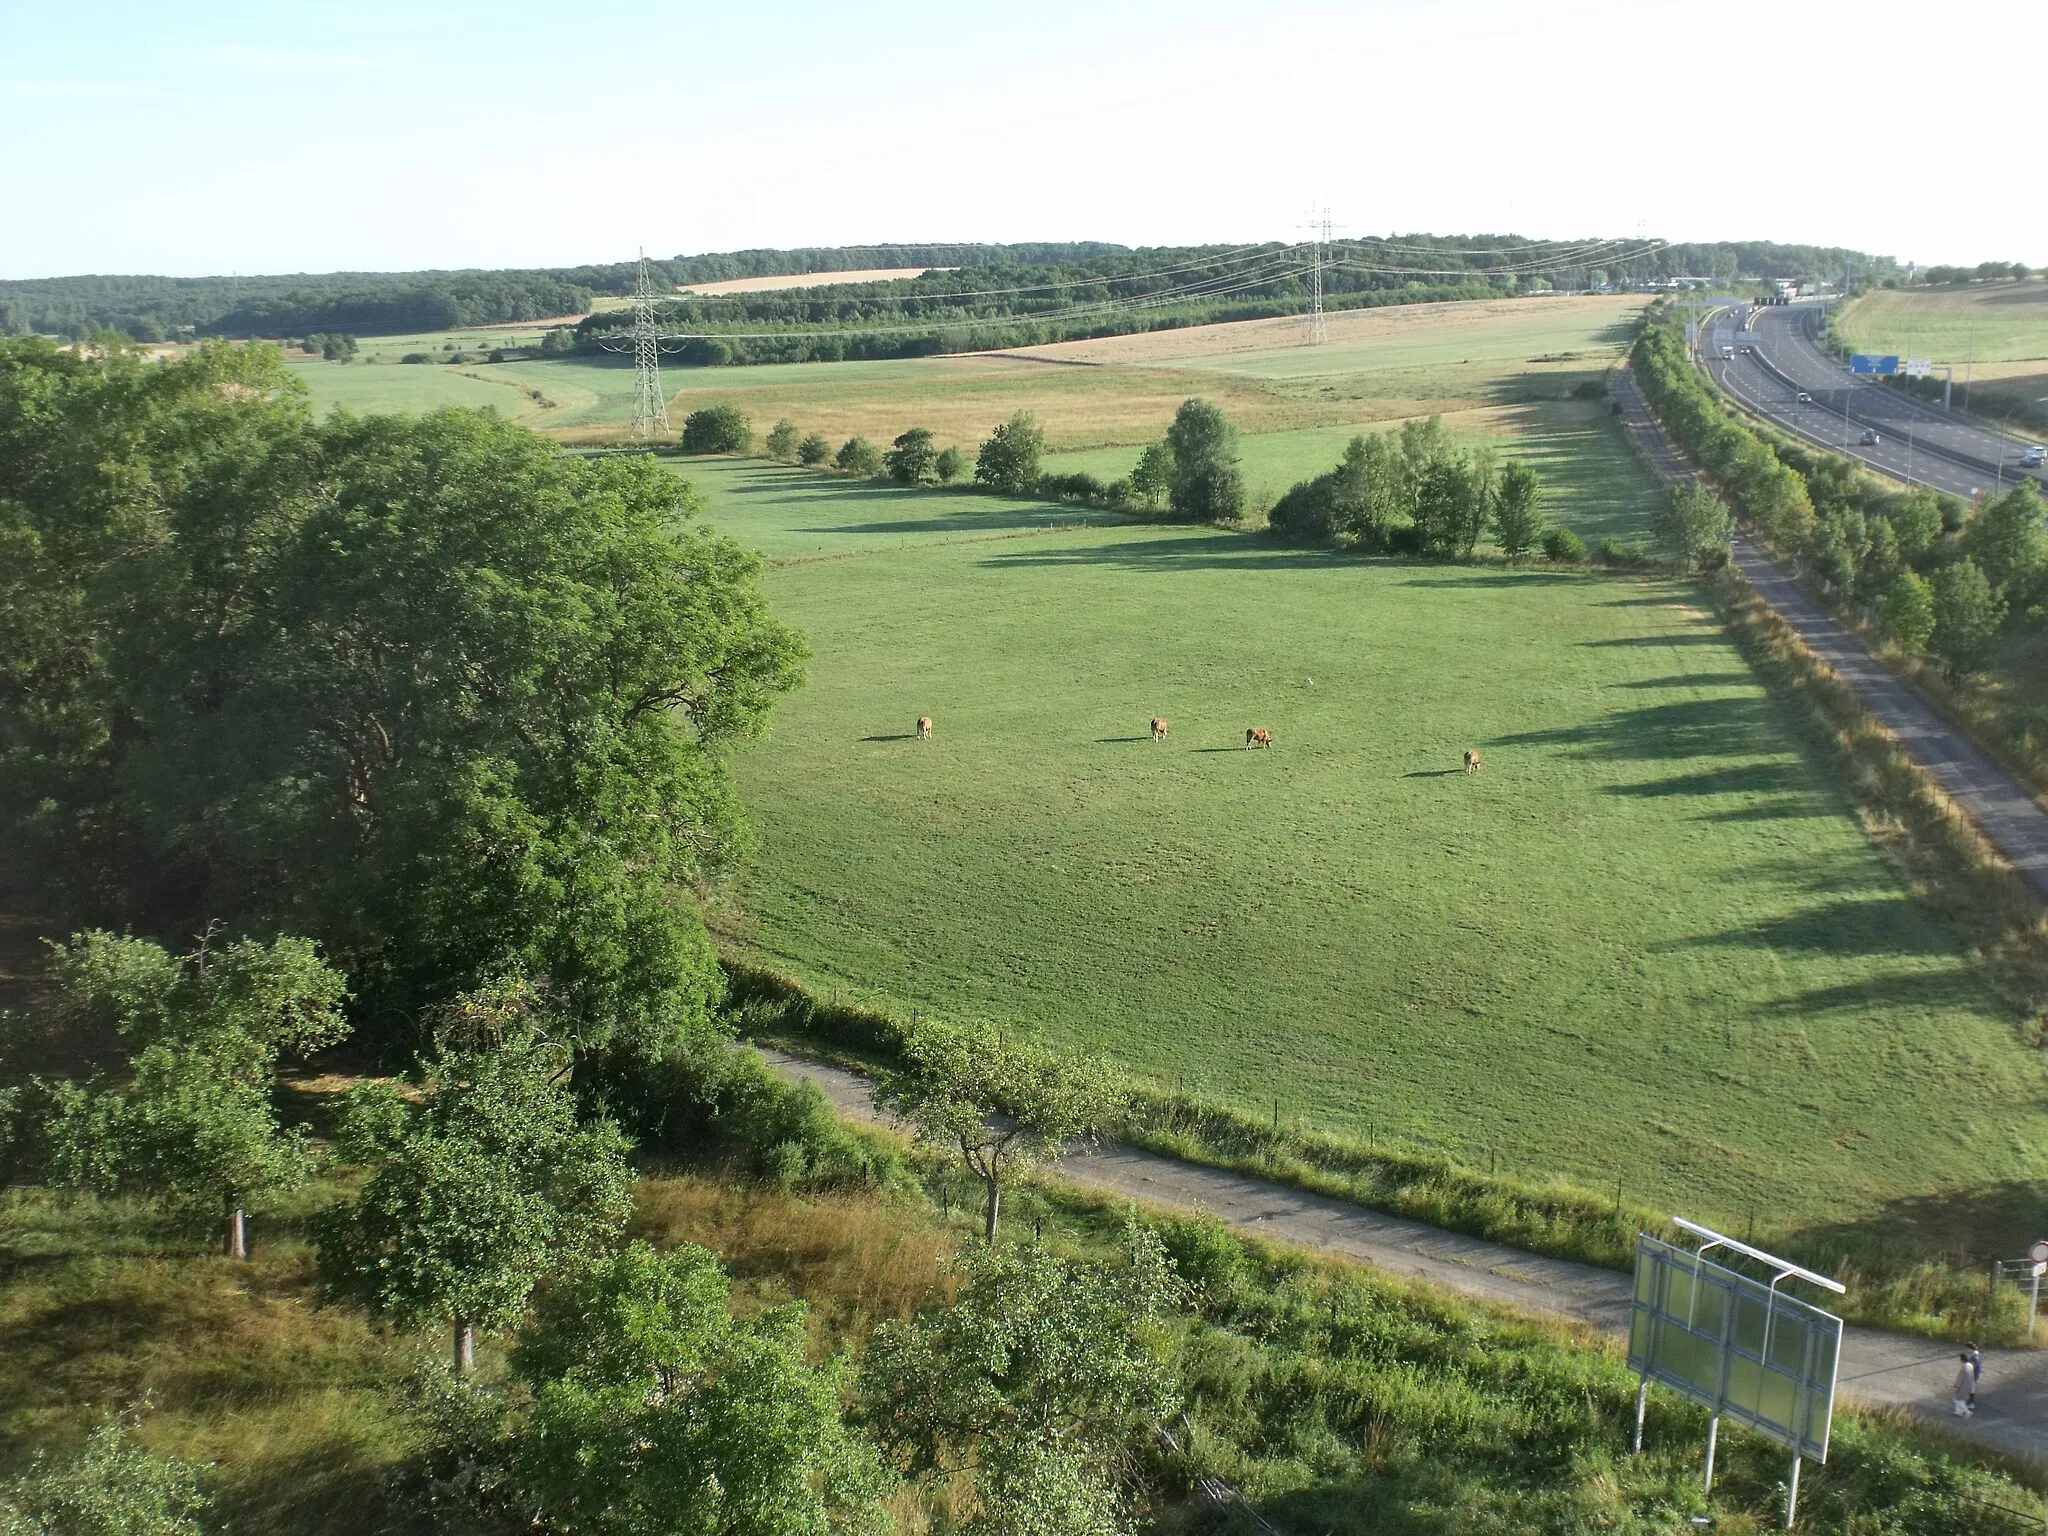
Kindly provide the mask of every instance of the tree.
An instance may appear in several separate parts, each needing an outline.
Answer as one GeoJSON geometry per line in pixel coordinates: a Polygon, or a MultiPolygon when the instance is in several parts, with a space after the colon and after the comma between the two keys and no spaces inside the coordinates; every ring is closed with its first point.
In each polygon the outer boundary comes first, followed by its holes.
{"type": "Polygon", "coordinates": [[[844,442],[834,457],[836,467],[846,473],[860,477],[871,478],[879,474],[882,468],[882,454],[867,440],[859,435],[844,442]]]}
{"type": "Polygon", "coordinates": [[[1486,498],[1470,462],[1455,455],[1428,461],[1419,478],[1416,501],[1415,525],[1422,551],[1441,557],[1469,555],[1485,522],[1486,498]]]}
{"type": "Polygon", "coordinates": [[[1711,568],[1725,562],[1729,554],[1733,523],[1729,510],[1719,497],[1701,486],[1688,484],[1673,488],[1656,518],[1655,530],[1659,539],[1671,550],[1684,570],[1711,568]]]}
{"type": "Polygon", "coordinates": [[[797,458],[800,463],[813,467],[824,464],[833,455],[828,440],[820,433],[813,432],[805,436],[797,447],[797,458]]]}
{"type": "Polygon", "coordinates": [[[686,416],[681,436],[681,446],[685,452],[700,454],[744,454],[751,448],[753,440],[751,422],[737,407],[727,403],[700,408],[686,416]]]}
{"type": "Polygon", "coordinates": [[[223,1253],[231,1259],[246,1259],[246,1207],[252,1200],[286,1191],[302,1181],[310,1163],[301,1135],[281,1131],[272,1098],[279,1053],[306,1054],[344,1037],[345,983],[303,939],[282,939],[268,946],[246,940],[211,953],[205,944],[181,960],[149,941],[88,932],[52,950],[61,1013],[115,1029],[134,1049],[128,1082],[114,1088],[63,1086],[42,1096],[41,1173],[52,1184],[107,1193],[134,1192],[172,1208],[224,1221],[223,1253]]]}
{"type": "Polygon", "coordinates": [[[965,457],[956,445],[950,445],[938,453],[933,463],[934,471],[940,483],[950,484],[957,479],[965,467],[965,457]]]}
{"type": "Polygon", "coordinates": [[[1980,669],[1989,654],[2006,611],[2006,604],[1974,561],[1966,557],[1936,571],[1932,584],[1935,625],[1931,643],[1933,650],[1944,658],[1953,674],[1959,675],[1980,669]]]}
{"type": "Polygon", "coordinates": [[[675,1531],[793,1536],[886,1529],[877,1501],[884,1479],[873,1447],[844,1423],[839,1406],[844,1363],[809,1364],[802,1302],[732,1316],[729,1280],[713,1253],[691,1244],[664,1252],[638,1242],[572,1272],[544,1291],[511,1356],[513,1376],[526,1388],[527,1401],[499,1418],[490,1454],[505,1461],[527,1504],[545,1516],[548,1530],[595,1536],[662,1536],[675,1531]]]}
{"type": "Polygon", "coordinates": [[[96,1429],[76,1457],[54,1465],[45,1452],[38,1452],[26,1473],[0,1485],[0,1532],[6,1536],[202,1536],[197,1516],[212,1504],[201,1488],[198,1467],[180,1460],[158,1457],[129,1444],[119,1421],[109,1420],[96,1429]]]}
{"type": "Polygon", "coordinates": [[[1129,477],[1131,492],[1143,499],[1147,507],[1156,508],[1171,489],[1173,469],[1173,453],[1165,442],[1148,444],[1142,452],[1129,477]]]}
{"type": "Polygon", "coordinates": [[[756,555],[694,522],[701,505],[686,483],[644,455],[582,460],[486,411],[310,421],[270,348],[220,348],[151,368],[0,344],[0,806],[31,865],[67,882],[51,896],[150,924],[197,923],[196,891],[237,931],[308,934],[351,977],[362,1021],[390,1040],[427,1006],[516,964],[550,979],[586,1045],[624,1034],[652,1043],[701,1022],[722,981],[692,893],[718,879],[741,828],[725,748],[764,730],[772,702],[801,679],[802,640],[768,614],[756,555]]]}
{"type": "Polygon", "coordinates": [[[1348,533],[1364,548],[1381,553],[1393,547],[1396,531],[1412,522],[1414,503],[1408,465],[1392,433],[1353,436],[1337,468],[1335,499],[1340,530],[1348,533]]]}
{"type": "Polygon", "coordinates": [[[1496,540],[1509,559],[1518,560],[1537,547],[1545,530],[1542,503],[1543,489],[1539,476],[1526,465],[1514,460],[1502,472],[1493,514],[1496,540]]]}
{"type": "Polygon", "coordinates": [[[924,1311],[907,1326],[885,1322],[871,1341],[865,1372],[870,1421],[888,1454],[911,1476],[943,1478],[969,1466],[976,1470],[979,1510],[969,1529],[983,1533],[1039,1531],[1067,1536],[1123,1530],[1121,1487],[1129,1484],[1133,1458],[1150,1440],[1152,1428],[1178,1411],[1180,1396],[1165,1323],[1184,1295],[1156,1234],[1132,1222],[1122,1265],[1062,1260],[1033,1245],[1009,1250],[971,1247],[954,1262],[967,1283],[952,1307],[924,1311]]]}
{"type": "Polygon", "coordinates": [[[985,1185],[984,1237],[993,1243],[999,1219],[1002,1186],[1020,1165],[1057,1155],[1066,1142],[1091,1136],[1115,1117],[1123,1095],[1101,1063],[1088,1058],[1061,1056],[1007,1042],[986,1026],[973,1029],[920,1028],[905,1041],[903,1068],[885,1082],[880,1101],[908,1122],[920,1143],[957,1149],[967,1169],[985,1185]]]}
{"type": "Polygon", "coordinates": [[[1236,431],[1219,408],[1197,397],[1183,402],[1167,432],[1165,441],[1173,460],[1169,505],[1180,517],[1202,521],[1220,521],[1238,518],[1244,508],[1244,488],[1237,464],[1236,431]]]}
{"type": "Polygon", "coordinates": [[[2048,524],[2040,498],[2031,482],[2023,481],[2010,492],[1981,511],[1963,535],[1964,547],[1993,587],[2009,604],[2020,601],[2048,569],[2048,524]]]}
{"type": "Polygon", "coordinates": [[[567,1081],[570,1052],[521,1032],[497,1047],[449,1051],[425,1069],[421,1106],[396,1114],[389,1092],[369,1092],[353,1103],[344,1143],[374,1168],[359,1197],[322,1215],[315,1234],[323,1290],[330,1299],[353,1301],[408,1328],[436,1321],[452,1327],[454,1371],[470,1369],[476,1328],[503,1328],[518,1321],[536,1284],[547,1274],[593,1256],[615,1237],[632,1209],[631,1179],[624,1138],[608,1120],[579,1125],[567,1081]]]}
{"type": "Polygon", "coordinates": [[[1901,556],[1908,561],[1917,560],[1933,548],[1943,532],[1943,520],[1939,502],[1932,493],[1917,491],[1896,498],[1888,507],[1888,518],[1896,535],[1901,556]]]}
{"type": "Polygon", "coordinates": [[[1917,654],[1925,650],[1936,628],[1937,618],[1934,593],[1927,581],[1909,568],[1901,572],[1885,592],[1879,604],[1880,617],[1886,630],[1901,648],[1911,654],[1917,654]]]}
{"type": "Polygon", "coordinates": [[[542,355],[552,357],[572,353],[576,348],[576,329],[570,326],[555,326],[543,332],[538,349],[542,355]]]}
{"type": "Polygon", "coordinates": [[[779,461],[790,462],[798,457],[800,440],[798,430],[792,422],[785,419],[776,422],[766,437],[764,445],[769,456],[779,461]]]}
{"type": "Polygon", "coordinates": [[[1038,479],[1040,461],[1045,449],[1045,436],[1030,412],[1019,411],[1008,422],[998,426],[979,448],[974,475],[977,482],[1001,492],[1018,493],[1030,490],[1038,479]]]}
{"type": "Polygon", "coordinates": [[[938,455],[934,447],[933,433],[927,428],[914,427],[895,438],[892,447],[885,456],[885,463],[889,477],[897,483],[908,486],[917,486],[937,480],[936,463],[938,455]]]}

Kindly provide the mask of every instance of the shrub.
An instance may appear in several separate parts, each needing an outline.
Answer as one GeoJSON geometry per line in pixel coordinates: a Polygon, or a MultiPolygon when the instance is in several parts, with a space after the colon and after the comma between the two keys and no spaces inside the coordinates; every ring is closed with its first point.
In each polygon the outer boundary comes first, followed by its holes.
{"type": "Polygon", "coordinates": [[[834,458],[835,465],[841,470],[850,474],[871,478],[879,474],[882,468],[882,454],[862,436],[854,436],[841,446],[834,458]]]}
{"type": "Polygon", "coordinates": [[[1335,489],[1337,476],[1334,472],[1294,484],[1272,508],[1268,517],[1268,528],[1276,537],[1298,542],[1326,542],[1334,536],[1337,519],[1335,489]]]}
{"type": "Polygon", "coordinates": [[[576,337],[574,327],[558,326],[546,330],[542,335],[538,349],[545,356],[563,355],[575,351],[576,337]]]}
{"type": "Polygon", "coordinates": [[[965,466],[965,457],[958,446],[949,446],[938,453],[934,462],[934,470],[941,484],[949,484],[958,478],[965,466]]]}
{"type": "Polygon", "coordinates": [[[690,453],[744,453],[753,445],[750,420],[735,406],[722,404],[694,410],[686,417],[681,438],[682,449],[690,453]]]}
{"type": "Polygon", "coordinates": [[[507,354],[503,348],[494,348],[489,352],[487,360],[493,364],[501,364],[507,360],[507,354]]]}
{"type": "Polygon", "coordinates": [[[799,455],[799,431],[792,422],[785,419],[777,421],[765,438],[765,449],[770,457],[783,462],[789,462],[799,455]]]}
{"type": "Polygon", "coordinates": [[[1609,393],[1608,383],[1603,379],[1582,381],[1571,389],[1570,395],[1573,399],[1590,401],[1605,399],[1609,393]]]}
{"type": "Polygon", "coordinates": [[[828,441],[822,434],[814,432],[805,436],[797,446],[796,457],[801,464],[814,467],[824,464],[831,456],[832,451],[828,441]]]}
{"type": "Polygon", "coordinates": [[[429,360],[426,354],[418,352],[412,352],[404,355],[401,359],[402,364],[426,364],[429,360]]]}
{"type": "Polygon", "coordinates": [[[1064,502],[1076,502],[1099,505],[1107,503],[1109,487],[1097,477],[1083,471],[1060,475],[1040,475],[1035,487],[1041,495],[1064,502]]]}
{"type": "Polygon", "coordinates": [[[914,427],[895,438],[891,448],[883,457],[890,478],[899,484],[914,486],[928,483],[936,478],[935,462],[937,455],[933,447],[933,434],[928,428],[914,427]]]}
{"type": "Polygon", "coordinates": [[[1581,538],[1568,528],[1558,526],[1551,528],[1544,534],[1541,547],[1546,558],[1556,562],[1576,562],[1585,558],[1585,547],[1581,538]]]}
{"type": "Polygon", "coordinates": [[[733,350],[727,342],[716,338],[698,337],[689,340],[684,346],[680,354],[681,362],[687,366],[724,366],[733,360],[733,350]]]}

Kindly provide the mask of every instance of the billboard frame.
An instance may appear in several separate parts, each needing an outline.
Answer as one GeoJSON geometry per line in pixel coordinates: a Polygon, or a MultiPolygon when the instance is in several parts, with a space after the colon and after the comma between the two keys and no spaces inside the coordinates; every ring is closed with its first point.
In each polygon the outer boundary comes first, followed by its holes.
{"type": "Polygon", "coordinates": [[[1785,1510],[1785,1528],[1794,1525],[1801,1459],[1807,1456],[1825,1462],[1839,1367],[1842,1319],[1809,1303],[1780,1293],[1781,1284],[1793,1278],[1844,1295],[1842,1283],[1681,1217],[1672,1217],[1674,1225],[1703,1239],[1693,1251],[1640,1232],[1630,1311],[1628,1363],[1640,1375],[1631,1453],[1641,1453],[1648,1388],[1653,1379],[1709,1409],[1710,1417],[1702,1490],[1711,1496],[1720,1419],[1724,1413],[1792,1451],[1785,1510]],[[1772,1357],[1772,1332],[1779,1316],[1798,1320],[1803,1343],[1796,1369],[1772,1357]],[[1769,1283],[1706,1258],[1715,1248],[1744,1255],[1774,1271],[1769,1283]],[[1779,1390],[1790,1387],[1794,1409],[1789,1415],[1769,1409],[1762,1396],[1774,1379],[1779,1390]],[[1755,1376],[1754,1401],[1730,1396],[1731,1376],[1735,1368],[1755,1376]],[[1759,1301],[1762,1305],[1761,1343],[1743,1342],[1745,1320],[1753,1327],[1759,1301]],[[1814,1401],[1823,1386],[1815,1348],[1831,1342],[1831,1358],[1825,1361],[1824,1400],[1814,1401]],[[1674,1285],[1683,1285],[1684,1316],[1665,1307],[1674,1285]],[[1709,1321],[1698,1314],[1703,1295],[1713,1295],[1719,1314],[1709,1321]],[[1812,1431],[1817,1406],[1821,1428],[1812,1431]]]}

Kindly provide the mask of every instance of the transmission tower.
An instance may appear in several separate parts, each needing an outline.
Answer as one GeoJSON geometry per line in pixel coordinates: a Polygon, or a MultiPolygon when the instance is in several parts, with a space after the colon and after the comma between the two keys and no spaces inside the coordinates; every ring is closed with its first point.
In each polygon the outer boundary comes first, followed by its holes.
{"type": "Polygon", "coordinates": [[[636,393],[632,424],[633,436],[643,438],[667,436],[671,431],[659,370],[659,340],[653,306],[654,295],[643,248],[639,259],[634,297],[633,335],[636,372],[636,393]]]}
{"type": "Polygon", "coordinates": [[[1312,216],[1311,226],[1312,232],[1311,291],[1305,338],[1307,345],[1318,345],[1327,341],[1323,303],[1323,270],[1325,247],[1330,242],[1331,224],[1328,211],[1325,207],[1318,221],[1312,216]]]}

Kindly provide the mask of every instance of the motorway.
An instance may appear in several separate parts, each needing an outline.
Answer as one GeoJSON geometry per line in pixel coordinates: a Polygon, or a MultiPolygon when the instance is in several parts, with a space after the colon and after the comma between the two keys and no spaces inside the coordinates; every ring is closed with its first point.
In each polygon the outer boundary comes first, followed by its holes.
{"type": "Polygon", "coordinates": [[[1809,302],[1782,306],[1727,306],[1710,313],[1700,331],[1700,352],[1710,373],[1730,397],[1792,434],[1860,461],[1887,476],[1965,498],[1994,497],[2024,476],[2048,485],[2048,469],[2023,467],[2019,461],[2023,444],[1958,413],[1945,413],[1894,388],[1855,375],[1821,349],[1814,335],[1822,305],[1809,302]],[[1866,429],[1878,434],[1876,446],[1861,442],[1866,429]],[[1721,356],[1724,345],[1737,348],[1733,360],[1721,356]]]}

